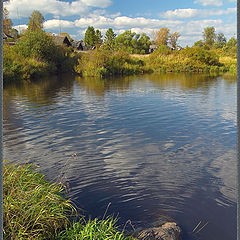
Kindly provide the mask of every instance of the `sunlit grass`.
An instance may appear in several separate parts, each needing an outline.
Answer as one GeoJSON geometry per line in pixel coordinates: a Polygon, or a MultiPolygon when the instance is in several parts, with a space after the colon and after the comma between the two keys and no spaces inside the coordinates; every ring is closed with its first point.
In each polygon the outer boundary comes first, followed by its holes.
{"type": "Polygon", "coordinates": [[[56,239],[61,240],[113,240],[132,240],[134,239],[130,236],[128,237],[124,236],[123,232],[119,231],[116,225],[117,219],[115,218],[109,218],[101,220],[98,219],[90,220],[86,222],[75,222],[72,227],[69,228],[65,231],[59,234],[58,238],[56,239]]]}
{"type": "Polygon", "coordinates": [[[4,234],[4,239],[55,239],[56,232],[64,228],[69,222],[68,216],[75,211],[73,206],[70,201],[65,199],[62,194],[61,194],[64,188],[57,184],[48,182],[43,175],[32,169],[32,165],[12,165],[9,164],[4,166],[3,181],[3,190],[4,234]]]}
{"type": "MultiPolygon", "coordinates": [[[[116,225],[117,219],[110,217],[101,220],[96,219],[87,221],[77,212],[72,202],[64,197],[63,193],[64,187],[60,184],[48,182],[44,176],[35,170],[32,164],[26,165],[4,164],[3,179],[3,191],[4,231],[4,239],[7,240],[53,240],[106,240],[129,240],[134,238],[124,236],[123,231],[119,231],[116,225]],[[79,221],[72,223],[69,219],[72,215],[79,221]]],[[[103,217],[105,218],[107,209],[103,217]]]]}

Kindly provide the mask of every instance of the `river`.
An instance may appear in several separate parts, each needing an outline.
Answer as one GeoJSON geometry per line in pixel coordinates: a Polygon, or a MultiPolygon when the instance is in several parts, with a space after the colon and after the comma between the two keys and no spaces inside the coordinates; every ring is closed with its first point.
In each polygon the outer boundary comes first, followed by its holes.
{"type": "MultiPolygon", "coordinates": [[[[213,76],[201,74],[177,74],[169,73],[107,79],[82,78],[68,75],[50,77],[32,82],[15,82],[4,87],[4,115],[3,130],[4,158],[13,162],[23,163],[30,162],[39,165],[39,171],[45,174],[50,181],[60,180],[69,186],[68,191],[69,196],[86,215],[94,217],[103,216],[109,203],[107,214],[113,214],[119,218],[119,225],[123,226],[129,219],[136,229],[154,225],[166,218],[175,220],[183,230],[183,240],[224,240],[236,239],[236,213],[237,209],[236,198],[236,139],[237,135],[236,106],[236,78],[228,76],[213,76]],[[193,233],[193,230],[201,220],[199,227],[193,233]]],[[[129,223],[127,229],[131,228],[129,223]]]]}

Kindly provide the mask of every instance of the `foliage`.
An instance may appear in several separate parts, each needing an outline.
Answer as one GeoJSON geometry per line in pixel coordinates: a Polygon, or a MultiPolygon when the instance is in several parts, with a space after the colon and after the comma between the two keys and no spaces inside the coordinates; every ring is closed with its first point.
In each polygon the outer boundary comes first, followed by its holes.
{"type": "Polygon", "coordinates": [[[131,32],[131,30],[128,30],[123,33],[119,35],[116,39],[116,44],[118,48],[119,49],[123,49],[129,53],[142,53],[140,54],[148,53],[150,44],[151,44],[150,39],[145,33],[139,34],[134,33],[136,32],[131,32]]]}
{"type": "Polygon", "coordinates": [[[157,45],[161,46],[162,45],[166,45],[167,47],[169,36],[170,30],[167,28],[162,28],[157,32],[155,41],[157,45]]]}
{"type": "Polygon", "coordinates": [[[207,27],[205,28],[204,29],[203,36],[204,42],[205,44],[210,46],[211,47],[214,43],[215,39],[216,41],[216,37],[215,28],[213,27],[207,27]]]}
{"type": "Polygon", "coordinates": [[[63,192],[64,188],[62,184],[52,183],[46,180],[44,176],[35,170],[36,166],[30,164],[26,165],[4,164],[3,175],[3,231],[5,240],[11,239],[42,240],[58,240],[87,239],[85,240],[94,239],[103,240],[107,239],[126,240],[135,240],[130,236],[125,238],[123,231],[119,231],[116,225],[117,219],[111,217],[101,220],[96,219],[87,221],[84,220],[83,216],[79,216],[72,202],[64,197],[63,192]],[[78,222],[70,222],[71,216],[78,220],[78,222]]]}
{"type": "Polygon", "coordinates": [[[27,57],[34,58],[40,61],[54,61],[56,57],[56,46],[52,38],[43,31],[41,30],[37,30],[35,31],[27,31],[16,44],[14,47],[16,51],[18,54],[24,56],[26,59],[27,57]]]}
{"type": "Polygon", "coordinates": [[[201,40],[199,40],[195,42],[193,46],[196,47],[203,47],[204,46],[204,42],[201,40]]]}
{"type": "Polygon", "coordinates": [[[216,37],[216,41],[214,43],[214,47],[217,48],[222,48],[226,45],[227,41],[226,38],[223,33],[218,33],[216,37]]]}
{"type": "Polygon", "coordinates": [[[100,31],[101,30],[96,30],[96,32],[93,26],[89,26],[86,31],[84,41],[86,46],[94,46],[98,45],[97,46],[101,44],[102,42],[102,35],[100,31]]]}
{"type": "Polygon", "coordinates": [[[103,49],[96,49],[88,53],[83,54],[79,60],[78,65],[74,67],[76,72],[83,76],[99,76],[101,77],[115,75],[128,75],[145,72],[143,60],[132,59],[127,52],[123,50],[111,51],[103,49]]]}
{"type": "Polygon", "coordinates": [[[115,46],[115,43],[116,35],[113,30],[114,29],[110,28],[106,31],[105,35],[104,44],[106,48],[106,49],[113,50],[115,46]]]}
{"type": "Polygon", "coordinates": [[[181,35],[177,32],[175,32],[169,35],[169,43],[172,48],[175,49],[177,48],[177,43],[178,39],[180,36],[181,35]]]}
{"type": "Polygon", "coordinates": [[[106,219],[102,220],[94,219],[95,220],[90,220],[87,222],[75,222],[72,227],[67,228],[67,230],[63,232],[58,235],[57,240],[91,240],[89,239],[96,240],[104,240],[108,239],[121,240],[130,240],[134,238],[130,237],[125,237],[122,231],[121,233],[116,226],[117,219],[109,218],[106,219]]]}
{"type": "Polygon", "coordinates": [[[12,47],[4,43],[3,52],[3,67],[4,83],[11,80],[22,79],[28,79],[37,77],[52,73],[67,71],[73,71],[73,68],[76,63],[78,58],[77,54],[73,54],[69,48],[62,46],[56,46],[51,37],[47,35],[44,31],[40,30],[36,31],[27,31],[16,44],[16,45],[12,47]]]}
{"type": "Polygon", "coordinates": [[[222,49],[223,50],[221,55],[224,56],[231,56],[235,58],[237,57],[237,39],[235,37],[231,37],[233,38],[230,38],[226,44],[222,49]]]}
{"type": "Polygon", "coordinates": [[[215,52],[206,50],[204,48],[194,47],[190,48],[188,47],[181,51],[181,54],[188,57],[189,58],[194,62],[199,62],[203,64],[209,65],[210,66],[214,65],[216,66],[220,66],[219,59],[219,58],[215,52]]]}
{"type": "Polygon", "coordinates": [[[4,222],[3,226],[4,232],[4,239],[55,239],[56,231],[60,230],[65,227],[65,225],[69,224],[69,220],[67,216],[75,211],[69,200],[65,199],[62,194],[64,188],[60,185],[48,182],[43,175],[32,169],[33,165],[21,165],[19,166],[10,164],[4,166],[3,179],[3,207],[4,217],[3,215],[4,222]]]}
{"type": "Polygon", "coordinates": [[[215,52],[198,47],[191,47],[193,48],[186,47],[185,49],[172,51],[169,47],[165,46],[161,46],[146,59],[146,68],[150,69],[155,72],[212,72],[225,71],[228,69],[219,62],[219,58],[215,52]]]}
{"type": "Polygon", "coordinates": [[[30,31],[35,31],[39,30],[43,28],[44,17],[42,15],[39,11],[35,10],[35,12],[34,10],[29,18],[28,26],[28,30],[30,31]]]}
{"type": "Polygon", "coordinates": [[[44,75],[54,70],[55,70],[53,65],[42,62],[40,62],[32,58],[25,58],[21,55],[20,55],[15,51],[13,47],[11,47],[4,43],[3,48],[3,74],[4,84],[8,81],[22,79],[29,79],[35,77],[44,75]]]}
{"type": "Polygon", "coordinates": [[[8,18],[9,13],[6,7],[4,7],[3,10],[3,32],[6,34],[11,35],[12,23],[11,19],[8,18]]]}
{"type": "Polygon", "coordinates": [[[95,32],[95,43],[98,47],[103,41],[102,40],[103,35],[102,37],[101,31],[97,29],[95,32]]]}

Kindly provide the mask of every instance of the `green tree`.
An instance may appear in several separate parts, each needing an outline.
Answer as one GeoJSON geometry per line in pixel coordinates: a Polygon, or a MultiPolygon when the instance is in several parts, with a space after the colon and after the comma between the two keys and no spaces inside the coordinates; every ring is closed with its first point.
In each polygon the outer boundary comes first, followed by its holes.
{"type": "Polygon", "coordinates": [[[235,37],[231,37],[228,41],[226,45],[227,48],[231,48],[237,46],[237,39],[235,37]]]}
{"type": "Polygon", "coordinates": [[[216,40],[214,44],[214,47],[217,48],[222,48],[226,45],[227,41],[226,38],[223,33],[218,33],[216,36],[216,40]]]}
{"type": "Polygon", "coordinates": [[[169,43],[172,48],[175,49],[177,48],[177,43],[178,39],[180,36],[181,35],[177,32],[173,32],[175,33],[169,34],[169,43]]]}
{"type": "Polygon", "coordinates": [[[35,31],[43,28],[44,17],[42,15],[39,11],[35,10],[35,12],[34,10],[29,18],[28,27],[29,32],[30,31],[35,31]]]}
{"type": "Polygon", "coordinates": [[[118,48],[125,48],[129,53],[133,53],[133,48],[132,44],[134,43],[133,39],[136,34],[136,33],[131,32],[131,30],[128,30],[116,37],[116,43],[118,48]]]}
{"type": "Polygon", "coordinates": [[[36,30],[34,31],[27,31],[26,34],[21,37],[21,41],[18,41],[14,47],[17,53],[25,57],[26,58],[34,58],[41,61],[53,62],[56,60],[56,56],[58,52],[59,51],[56,51],[57,47],[53,41],[52,37],[48,36],[43,30],[36,30]]]}
{"type": "Polygon", "coordinates": [[[116,39],[116,43],[118,48],[125,48],[126,51],[130,53],[141,53],[143,54],[148,52],[150,44],[151,44],[150,39],[145,33],[139,34],[134,33],[136,32],[131,32],[131,30],[128,30],[123,33],[119,35],[116,39]]]}
{"type": "Polygon", "coordinates": [[[162,45],[166,45],[166,47],[168,43],[170,30],[167,28],[162,28],[157,32],[155,41],[158,46],[162,45]]]}
{"type": "Polygon", "coordinates": [[[149,52],[149,48],[151,44],[150,37],[145,34],[147,33],[142,33],[138,41],[139,50],[140,52],[138,53],[147,53],[149,52]]]}
{"type": "Polygon", "coordinates": [[[102,35],[100,30],[97,29],[95,32],[95,45],[101,45],[103,41],[102,39],[102,35]]]}
{"type": "Polygon", "coordinates": [[[109,49],[114,49],[115,45],[116,34],[114,32],[112,28],[109,28],[106,32],[105,34],[104,43],[108,50],[109,49]]]}
{"type": "Polygon", "coordinates": [[[9,13],[6,7],[4,7],[3,10],[3,32],[6,34],[11,35],[12,26],[12,22],[10,18],[9,20],[9,13]]]}
{"type": "Polygon", "coordinates": [[[89,26],[86,31],[85,34],[84,41],[86,46],[95,46],[96,37],[95,34],[95,30],[93,26],[89,26]]]}
{"type": "Polygon", "coordinates": [[[216,37],[215,28],[213,27],[206,27],[205,29],[204,27],[203,37],[205,44],[210,46],[211,47],[212,47],[216,39],[216,37]]]}
{"type": "Polygon", "coordinates": [[[203,47],[204,46],[204,42],[201,40],[199,40],[195,42],[193,46],[198,47],[203,47]]]}

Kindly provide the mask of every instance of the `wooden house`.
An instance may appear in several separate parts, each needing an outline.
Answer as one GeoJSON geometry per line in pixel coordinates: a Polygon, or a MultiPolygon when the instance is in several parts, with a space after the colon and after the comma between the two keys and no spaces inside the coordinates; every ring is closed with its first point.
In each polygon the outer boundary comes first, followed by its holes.
{"type": "Polygon", "coordinates": [[[151,45],[150,45],[149,49],[149,53],[151,53],[155,51],[157,49],[158,45],[154,44],[153,44],[151,45]]]}
{"type": "Polygon", "coordinates": [[[54,41],[57,45],[64,45],[68,47],[71,46],[71,42],[69,40],[66,36],[52,36],[54,41]]]}
{"type": "Polygon", "coordinates": [[[83,40],[79,41],[77,40],[73,40],[71,43],[73,48],[77,50],[81,51],[85,50],[85,44],[83,40]]]}

